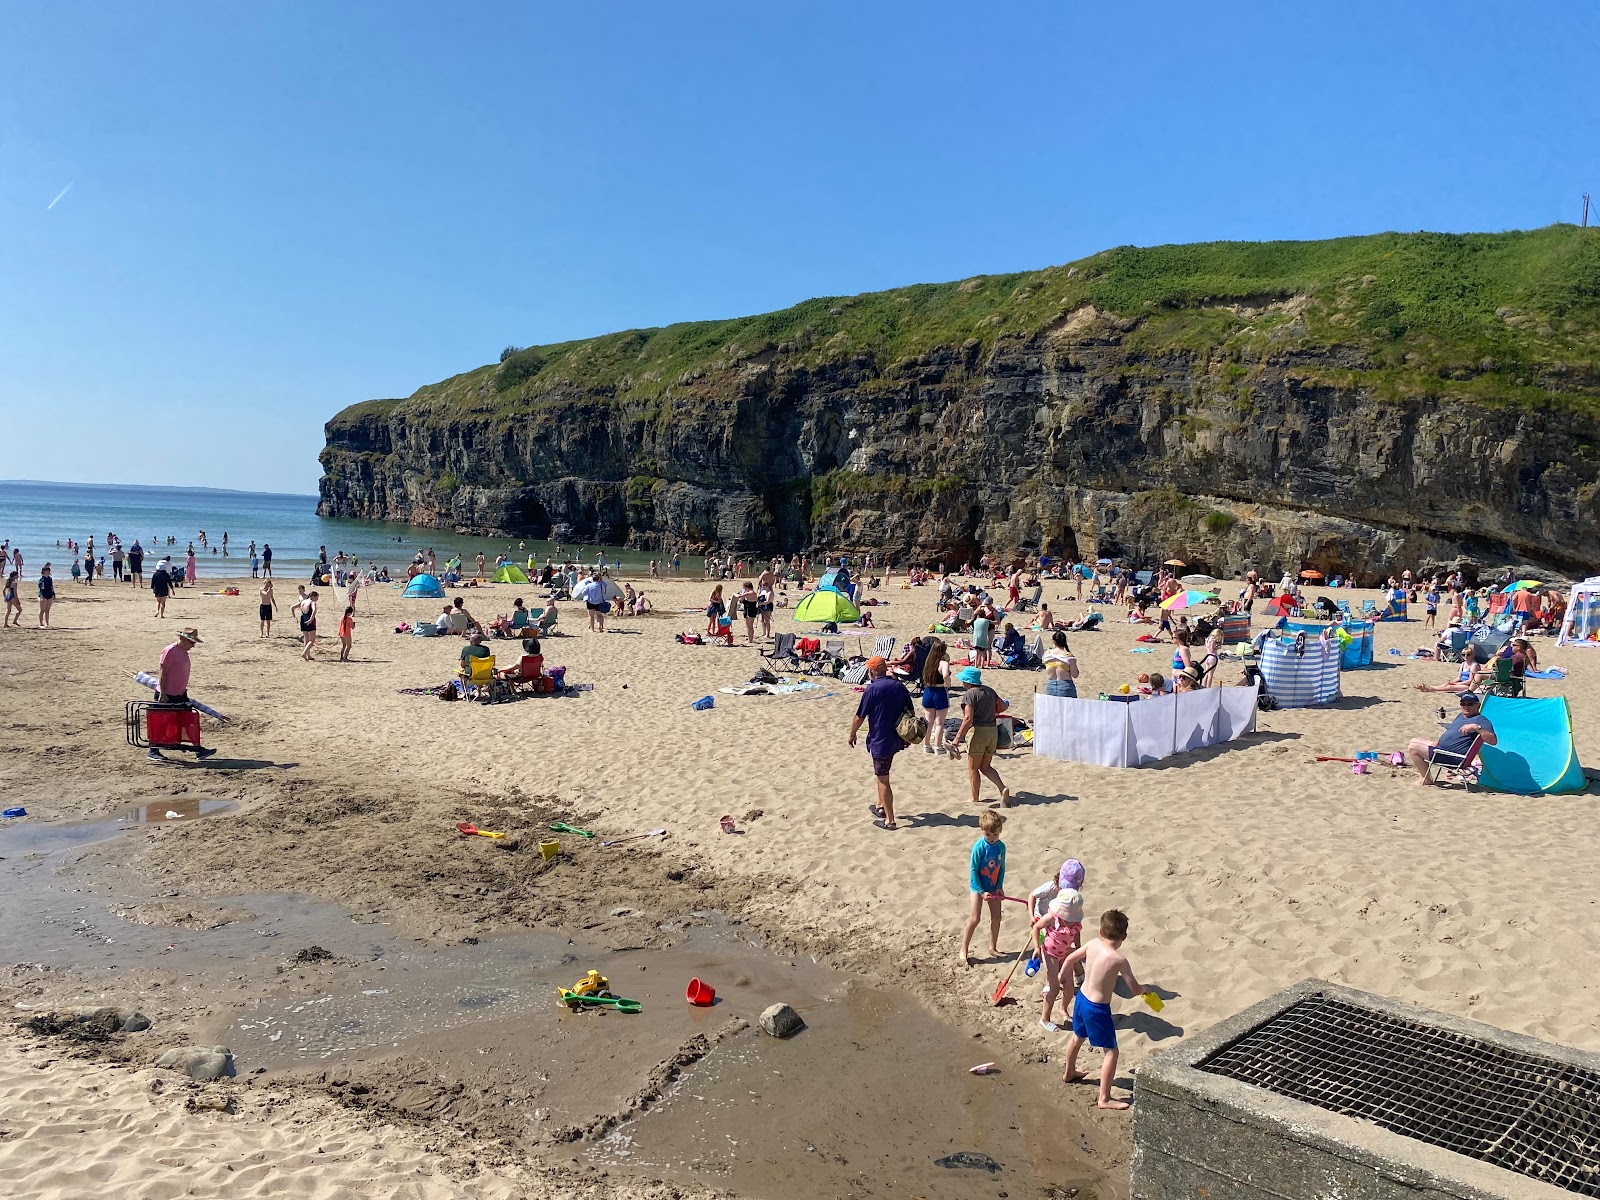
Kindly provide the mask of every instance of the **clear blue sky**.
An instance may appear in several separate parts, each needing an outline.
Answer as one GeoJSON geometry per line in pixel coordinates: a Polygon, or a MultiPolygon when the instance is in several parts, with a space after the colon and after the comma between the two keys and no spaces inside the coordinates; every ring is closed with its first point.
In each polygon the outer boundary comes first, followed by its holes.
{"type": "Polygon", "coordinates": [[[566,4],[8,0],[0,9],[0,476],[313,491],[323,420],[350,401],[396,395],[495,358],[503,345],[556,341],[623,328],[765,311],[806,298],[1064,262],[1112,245],[1234,238],[1309,238],[1392,229],[1494,230],[1576,220],[1581,191],[1600,193],[1600,7],[1582,4],[1142,4],[893,2],[566,4]]]}

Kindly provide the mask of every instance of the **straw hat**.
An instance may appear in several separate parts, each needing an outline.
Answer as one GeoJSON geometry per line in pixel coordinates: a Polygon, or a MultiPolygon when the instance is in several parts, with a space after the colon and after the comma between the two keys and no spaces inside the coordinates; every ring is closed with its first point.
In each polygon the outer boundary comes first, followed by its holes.
{"type": "Polygon", "coordinates": [[[177,631],[177,637],[186,641],[192,644],[198,644],[203,641],[196,627],[184,627],[177,631]]]}

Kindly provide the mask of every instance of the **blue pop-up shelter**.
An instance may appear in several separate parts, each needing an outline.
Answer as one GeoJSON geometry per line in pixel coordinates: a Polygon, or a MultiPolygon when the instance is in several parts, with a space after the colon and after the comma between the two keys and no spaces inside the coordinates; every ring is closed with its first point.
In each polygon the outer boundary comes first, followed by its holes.
{"type": "Polygon", "coordinates": [[[1570,710],[1565,697],[1515,698],[1491,695],[1483,699],[1482,713],[1494,726],[1497,744],[1481,746],[1479,785],[1497,791],[1524,794],[1575,792],[1585,790],[1587,779],[1577,757],[1572,732],[1570,710]]]}
{"type": "Polygon", "coordinates": [[[442,599],[446,595],[439,580],[433,575],[426,573],[421,573],[411,579],[402,594],[406,598],[421,598],[442,599]]]}

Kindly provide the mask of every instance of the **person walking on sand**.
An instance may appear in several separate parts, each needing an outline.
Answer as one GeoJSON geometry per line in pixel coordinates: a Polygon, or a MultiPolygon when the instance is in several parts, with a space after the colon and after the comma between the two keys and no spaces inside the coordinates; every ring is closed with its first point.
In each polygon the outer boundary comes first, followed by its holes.
{"type": "Polygon", "coordinates": [[[21,583],[19,573],[13,569],[7,576],[4,587],[5,613],[4,627],[11,627],[14,623],[17,628],[21,628],[21,620],[23,613],[23,606],[20,596],[21,583]],[[15,622],[12,621],[15,613],[15,622]]]}
{"type": "Polygon", "coordinates": [[[1006,847],[1000,836],[1004,822],[1003,815],[987,809],[979,818],[981,835],[972,848],[969,863],[969,882],[970,908],[963,930],[960,958],[963,967],[972,967],[970,942],[981,921],[983,907],[987,904],[990,914],[990,957],[1000,956],[998,941],[1001,924],[1004,889],[1006,847]]]}
{"type": "Polygon", "coordinates": [[[354,616],[355,612],[354,605],[346,607],[338,626],[338,635],[340,643],[339,662],[349,662],[352,645],[355,620],[354,616]]]}
{"type": "Polygon", "coordinates": [[[313,659],[317,636],[317,611],[320,594],[316,591],[311,591],[300,608],[299,622],[304,642],[301,658],[310,663],[313,659]]]}
{"type": "Polygon", "coordinates": [[[151,591],[156,603],[155,616],[159,618],[165,618],[165,606],[171,590],[171,579],[165,559],[156,566],[150,580],[151,591]]]}
{"type": "MultiPolygon", "coordinates": [[[[162,651],[159,662],[156,694],[157,704],[191,706],[187,691],[191,675],[190,649],[202,641],[197,628],[186,627],[178,631],[176,640],[162,651]]],[[[201,748],[197,746],[191,749],[197,759],[207,759],[216,753],[215,748],[201,748]]],[[[151,747],[147,756],[153,761],[166,761],[158,748],[151,747]]]]}
{"type": "Polygon", "coordinates": [[[184,573],[185,582],[190,585],[194,584],[197,578],[196,563],[196,558],[192,545],[187,552],[184,573]]]}
{"type": "Polygon", "coordinates": [[[269,578],[264,581],[259,593],[259,605],[260,637],[265,638],[270,636],[272,622],[274,618],[276,605],[273,581],[269,578]]]}
{"type": "Polygon", "coordinates": [[[980,798],[982,778],[987,778],[999,789],[1002,807],[1010,808],[1012,804],[1012,793],[991,763],[998,744],[997,715],[1007,707],[994,691],[982,682],[980,671],[972,666],[959,671],[957,679],[967,687],[960,700],[964,716],[953,741],[956,746],[970,733],[967,762],[972,804],[982,803],[980,798]]]}
{"type": "Polygon", "coordinates": [[[886,660],[881,656],[872,656],[866,663],[870,681],[863,693],[850,726],[847,742],[853,749],[862,721],[868,722],[867,748],[871,756],[877,799],[872,808],[878,827],[888,830],[897,830],[890,773],[894,756],[907,745],[897,729],[902,715],[915,710],[910,694],[898,680],[889,677],[886,660]]]}
{"type": "Polygon", "coordinates": [[[949,687],[951,672],[945,643],[940,638],[934,637],[929,639],[929,648],[923,664],[921,702],[928,725],[928,731],[924,740],[925,752],[932,754],[944,753],[950,749],[945,740],[945,723],[949,706],[949,687]]]}
{"type": "Polygon", "coordinates": [[[1086,1074],[1077,1070],[1077,1059],[1084,1043],[1105,1051],[1105,1059],[1100,1073],[1098,1107],[1102,1109],[1129,1109],[1127,1101],[1113,1099],[1111,1094],[1119,1055],[1114,1020],[1110,1006],[1114,986],[1119,978],[1125,981],[1134,997],[1138,997],[1151,990],[1139,983],[1121,950],[1128,933],[1128,917],[1118,909],[1102,913],[1099,928],[1099,937],[1069,954],[1062,963],[1060,976],[1063,980],[1071,977],[1071,971],[1082,964],[1085,977],[1072,1005],[1072,1036],[1069,1041],[1063,1081],[1069,1083],[1086,1078],[1086,1074]]]}
{"type": "Polygon", "coordinates": [[[39,606],[38,627],[42,629],[50,628],[50,612],[56,597],[51,564],[47,562],[43,565],[37,585],[37,590],[39,606]]]}
{"type": "Polygon", "coordinates": [[[269,543],[263,543],[261,555],[261,562],[262,576],[265,578],[272,578],[272,566],[273,552],[269,543]]]}

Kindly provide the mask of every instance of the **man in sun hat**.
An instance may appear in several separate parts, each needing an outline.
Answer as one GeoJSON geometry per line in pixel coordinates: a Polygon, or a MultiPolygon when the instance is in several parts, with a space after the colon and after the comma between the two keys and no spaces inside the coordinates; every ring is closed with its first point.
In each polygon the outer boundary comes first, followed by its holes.
{"type": "Polygon", "coordinates": [[[177,640],[164,649],[160,657],[157,698],[159,703],[188,704],[187,689],[191,673],[190,649],[203,641],[196,627],[184,627],[177,632],[177,640]]]}
{"type": "MultiPolygon", "coordinates": [[[[159,662],[157,685],[157,702],[161,704],[190,706],[187,690],[191,673],[190,648],[203,642],[198,630],[192,626],[179,629],[176,640],[162,651],[159,662]]],[[[216,752],[214,748],[205,748],[195,745],[181,747],[194,753],[197,759],[208,759],[216,752]]],[[[152,746],[147,756],[154,761],[165,761],[159,750],[152,746]]]]}
{"type": "Polygon", "coordinates": [[[992,765],[992,757],[998,745],[997,716],[1008,706],[991,688],[982,683],[981,671],[969,666],[958,672],[957,679],[967,687],[961,698],[963,718],[954,740],[957,745],[970,732],[967,755],[971,803],[980,803],[981,778],[989,778],[1000,791],[1002,807],[1010,808],[1013,795],[992,765]]]}
{"type": "Polygon", "coordinates": [[[879,827],[891,830],[896,829],[893,792],[889,777],[893,758],[906,744],[896,727],[902,715],[915,709],[911,695],[900,681],[888,676],[886,659],[875,655],[868,659],[866,666],[870,682],[864,690],[849,729],[848,744],[854,748],[862,721],[868,721],[867,747],[872,759],[877,797],[872,809],[879,827]]]}

